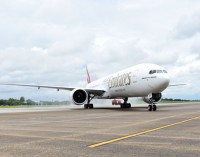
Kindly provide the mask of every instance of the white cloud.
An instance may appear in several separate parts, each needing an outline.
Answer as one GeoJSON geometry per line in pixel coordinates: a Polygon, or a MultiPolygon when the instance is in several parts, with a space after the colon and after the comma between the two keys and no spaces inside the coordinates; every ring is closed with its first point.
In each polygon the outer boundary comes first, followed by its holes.
{"type": "MultiPolygon", "coordinates": [[[[200,86],[199,80],[200,52],[199,39],[200,37],[199,32],[200,2],[197,0],[172,0],[166,1],[148,0],[134,1],[130,0],[108,1],[98,1],[88,0],[84,1],[76,0],[54,0],[50,1],[44,0],[31,0],[27,1],[23,0],[9,0],[0,2],[2,8],[0,12],[1,21],[0,30],[1,37],[0,40],[0,82],[17,82],[74,86],[84,86],[86,78],[85,67],[87,63],[93,80],[108,74],[139,63],[150,62],[159,64],[167,68],[172,77],[172,82],[179,83],[189,83],[185,91],[176,89],[166,91],[165,96],[180,98],[200,98],[197,94],[200,90],[196,87],[200,86]]],[[[66,99],[68,94],[65,92],[59,94],[49,90],[42,90],[36,93],[29,90],[24,92],[18,88],[2,87],[2,91],[1,98],[23,95],[38,100],[51,99],[66,99]]]]}

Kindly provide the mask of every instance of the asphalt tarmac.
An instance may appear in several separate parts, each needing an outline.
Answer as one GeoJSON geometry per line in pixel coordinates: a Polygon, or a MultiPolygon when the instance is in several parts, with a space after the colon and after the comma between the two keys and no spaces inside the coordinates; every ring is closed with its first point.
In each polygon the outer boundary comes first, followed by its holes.
{"type": "Polygon", "coordinates": [[[156,112],[149,112],[146,107],[134,107],[130,109],[122,109],[114,107],[106,108],[97,108],[85,110],[80,108],[76,108],[72,109],[64,108],[58,110],[54,109],[44,111],[44,107],[40,112],[33,110],[30,112],[26,111],[22,112],[0,112],[0,157],[85,157],[162,157],[168,156],[173,157],[196,157],[200,156],[200,103],[182,104],[164,105],[160,106],[156,112]]]}

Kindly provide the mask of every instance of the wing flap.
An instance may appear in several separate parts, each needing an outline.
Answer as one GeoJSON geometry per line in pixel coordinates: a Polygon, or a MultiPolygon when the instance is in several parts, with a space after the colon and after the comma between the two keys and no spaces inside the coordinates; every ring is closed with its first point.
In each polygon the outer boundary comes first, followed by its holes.
{"type": "Polygon", "coordinates": [[[92,94],[97,96],[101,96],[106,92],[104,90],[94,89],[85,89],[87,93],[88,91],[88,94],[92,94]]]}

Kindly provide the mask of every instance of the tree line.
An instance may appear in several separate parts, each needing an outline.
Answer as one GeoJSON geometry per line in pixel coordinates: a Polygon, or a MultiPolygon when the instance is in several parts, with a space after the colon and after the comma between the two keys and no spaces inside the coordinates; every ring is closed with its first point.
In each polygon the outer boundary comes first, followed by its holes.
{"type": "Polygon", "coordinates": [[[36,105],[38,104],[30,99],[25,100],[25,99],[26,98],[22,97],[19,99],[9,98],[8,100],[2,99],[0,99],[0,106],[13,106],[28,105],[36,105]]]}
{"type": "Polygon", "coordinates": [[[25,98],[24,97],[20,97],[20,99],[18,99],[10,98],[6,100],[4,99],[0,99],[0,106],[18,106],[27,105],[25,106],[34,105],[40,105],[44,106],[45,104],[45,106],[56,105],[69,105],[72,103],[69,101],[44,101],[36,102],[30,99],[25,100],[25,98]]]}

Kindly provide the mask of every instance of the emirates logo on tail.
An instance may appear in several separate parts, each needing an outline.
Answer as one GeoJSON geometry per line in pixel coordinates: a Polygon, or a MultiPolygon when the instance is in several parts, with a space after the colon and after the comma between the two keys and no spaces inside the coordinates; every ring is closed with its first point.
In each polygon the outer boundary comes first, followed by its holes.
{"type": "Polygon", "coordinates": [[[87,66],[86,65],[87,76],[87,80],[88,84],[92,82],[91,79],[87,66]]]}

